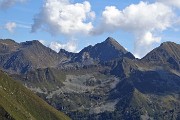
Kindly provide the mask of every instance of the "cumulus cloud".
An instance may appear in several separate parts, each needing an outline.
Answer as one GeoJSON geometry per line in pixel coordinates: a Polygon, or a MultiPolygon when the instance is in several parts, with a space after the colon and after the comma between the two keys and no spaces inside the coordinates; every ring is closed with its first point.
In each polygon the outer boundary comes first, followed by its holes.
{"type": "Polygon", "coordinates": [[[134,34],[134,35],[136,39],[134,48],[134,52],[137,56],[141,57],[147,53],[150,50],[153,43],[156,43],[161,41],[161,37],[157,36],[157,33],[159,33],[163,31],[172,26],[173,22],[173,20],[175,16],[171,8],[161,3],[157,2],[150,4],[145,2],[141,2],[138,4],[133,4],[129,6],[122,10],[117,9],[115,6],[107,6],[103,12],[102,15],[102,24],[94,30],[93,30],[92,34],[101,34],[104,32],[111,32],[116,31],[120,29],[131,33],[134,34]]]}
{"type": "Polygon", "coordinates": [[[163,3],[167,5],[173,6],[179,8],[180,8],[180,0],[156,0],[159,2],[163,3]]]}
{"type": "Polygon", "coordinates": [[[69,0],[45,0],[45,2],[42,8],[41,12],[34,17],[34,23],[32,26],[32,32],[36,32],[39,29],[43,29],[49,32],[53,35],[59,34],[70,35],[72,36],[76,34],[88,34],[93,28],[93,26],[91,20],[93,20],[95,17],[95,13],[91,10],[91,6],[89,2],[86,1],[82,3],[70,3],[69,0]]]}
{"type": "Polygon", "coordinates": [[[0,8],[3,9],[7,9],[12,6],[16,4],[17,3],[22,3],[28,0],[0,0],[0,8]]]}
{"type": "Polygon", "coordinates": [[[64,49],[70,52],[77,52],[77,45],[75,41],[70,41],[64,44],[62,44],[58,42],[51,42],[49,46],[51,49],[57,52],[59,52],[60,49],[64,49]]]}
{"type": "Polygon", "coordinates": [[[14,30],[17,26],[15,22],[9,22],[5,24],[4,29],[5,29],[12,33],[14,32],[14,30]]]}

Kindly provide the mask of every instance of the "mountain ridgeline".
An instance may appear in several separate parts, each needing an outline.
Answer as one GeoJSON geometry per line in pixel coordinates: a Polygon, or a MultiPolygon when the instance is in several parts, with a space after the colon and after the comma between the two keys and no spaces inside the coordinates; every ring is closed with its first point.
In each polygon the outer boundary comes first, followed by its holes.
{"type": "Polygon", "coordinates": [[[47,119],[56,120],[67,120],[71,119],[64,114],[56,110],[51,106],[37,96],[32,92],[26,88],[22,85],[11,78],[5,73],[1,71],[0,72],[0,119],[3,120],[43,120],[47,119]]]}
{"type": "Polygon", "coordinates": [[[43,68],[56,66],[64,60],[62,59],[66,59],[66,57],[62,56],[61,56],[54,51],[47,47],[46,47],[36,40],[24,42],[22,43],[16,43],[15,41],[8,39],[4,39],[6,40],[0,40],[0,62],[1,60],[0,65],[3,69],[13,73],[25,73],[29,70],[40,68],[43,68]]]}
{"type": "MultiPolygon", "coordinates": [[[[167,42],[163,43],[158,47],[153,50],[141,59],[137,59],[114,39],[109,36],[104,42],[91,46],[86,47],[78,53],[72,53],[62,49],[57,53],[41,44],[39,41],[31,41],[20,43],[16,43],[15,41],[8,39],[4,40],[0,40],[0,66],[2,70],[7,72],[12,78],[21,83],[58,110],[67,113],[72,119],[77,120],[85,119],[88,120],[110,120],[114,119],[131,120],[154,120],[180,120],[180,45],[172,42],[167,42]]],[[[0,110],[4,114],[8,110],[0,106],[0,110]]]]}
{"type": "Polygon", "coordinates": [[[164,63],[165,67],[166,65],[172,68],[173,69],[180,70],[180,45],[172,42],[166,42],[159,45],[161,46],[153,50],[145,56],[142,60],[143,61],[148,61],[152,63],[156,63],[158,66],[158,63],[161,67],[164,63]]]}

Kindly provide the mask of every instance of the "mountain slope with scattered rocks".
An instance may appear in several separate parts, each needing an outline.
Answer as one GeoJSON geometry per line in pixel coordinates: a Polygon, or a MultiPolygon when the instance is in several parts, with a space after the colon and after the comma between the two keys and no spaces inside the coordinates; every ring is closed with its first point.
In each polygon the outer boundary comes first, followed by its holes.
{"type": "MultiPolygon", "coordinates": [[[[33,53],[31,59],[29,55],[27,59],[18,59],[18,62],[23,63],[30,59],[32,63],[33,69],[29,69],[17,75],[16,69],[10,69],[12,70],[1,68],[7,71],[9,75],[24,85],[57,109],[66,113],[74,120],[85,119],[101,119],[105,120],[114,119],[123,119],[127,120],[136,119],[152,119],[175,120],[180,118],[180,69],[180,45],[172,42],[166,42],[161,44],[161,45],[150,52],[144,57],[140,59],[135,58],[132,53],[129,52],[118,43],[115,39],[108,37],[104,42],[91,46],[86,47],[78,53],[71,53],[62,49],[59,53],[49,52],[39,52],[45,50],[43,45],[37,48],[37,44],[34,46],[29,45],[31,42],[16,44],[12,41],[9,43],[10,45],[1,49],[0,55],[7,56],[3,49],[9,49],[10,53],[18,50],[15,49],[23,49],[24,46],[26,53],[33,53]],[[47,53],[52,53],[52,57],[48,58],[47,53]],[[38,59],[42,60],[42,63],[37,63],[38,59]],[[33,50],[38,48],[43,48],[35,51],[33,50]],[[47,61],[41,58],[47,57],[47,61]],[[38,52],[37,51],[42,54],[38,57],[38,52]],[[28,44],[27,46],[22,45],[23,44],[28,44]]],[[[4,65],[3,60],[0,64],[4,65]]]]}

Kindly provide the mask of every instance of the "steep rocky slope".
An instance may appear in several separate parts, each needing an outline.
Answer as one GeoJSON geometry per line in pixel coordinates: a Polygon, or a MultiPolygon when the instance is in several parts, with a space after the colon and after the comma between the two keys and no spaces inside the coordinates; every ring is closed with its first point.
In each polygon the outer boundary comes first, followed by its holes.
{"type": "MultiPolygon", "coordinates": [[[[179,44],[169,42],[163,43],[157,48],[153,50],[140,60],[135,58],[131,53],[127,51],[116,41],[112,38],[108,37],[104,42],[96,44],[95,46],[88,46],[78,53],[70,53],[64,50],[60,50],[58,54],[60,56],[64,56],[64,61],[54,66],[40,67],[37,69],[30,69],[26,72],[22,74],[11,74],[11,76],[22,83],[28,88],[45,100],[50,104],[58,109],[58,110],[66,112],[70,117],[76,120],[83,119],[101,119],[99,120],[122,119],[128,120],[137,119],[152,119],[175,120],[180,118],[180,73],[179,69],[180,53],[180,48],[179,44]]],[[[17,47],[12,47],[12,52],[17,47]]],[[[1,54],[5,55],[2,51],[1,54]]]]}
{"type": "Polygon", "coordinates": [[[87,47],[82,50],[76,55],[73,57],[73,61],[81,61],[81,62],[86,60],[87,62],[87,60],[102,62],[112,60],[118,58],[127,57],[133,59],[134,59],[134,57],[130,52],[126,51],[124,47],[123,47],[114,39],[110,37],[108,37],[104,42],[96,44],[95,46],[91,46],[91,45],[87,47]]]}
{"type": "Polygon", "coordinates": [[[180,45],[172,42],[164,42],[166,43],[162,43],[158,48],[156,48],[149,53],[143,58],[142,57],[142,61],[149,62],[156,65],[157,66],[168,66],[173,69],[178,70],[180,70],[180,45]]]}
{"type": "Polygon", "coordinates": [[[62,55],[62,56],[57,53],[49,48],[48,48],[43,45],[38,41],[37,40],[24,42],[22,43],[17,43],[12,40],[6,39],[4,40],[0,40],[0,47],[1,45],[0,54],[0,66],[5,70],[12,73],[25,73],[29,70],[40,68],[53,67],[57,66],[59,64],[64,60],[66,59],[66,57],[62,55]]]}

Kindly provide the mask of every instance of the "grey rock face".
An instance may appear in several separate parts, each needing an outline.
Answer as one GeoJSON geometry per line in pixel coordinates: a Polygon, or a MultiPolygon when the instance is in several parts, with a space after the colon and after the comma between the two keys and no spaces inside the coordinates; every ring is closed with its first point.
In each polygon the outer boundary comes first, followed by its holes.
{"type": "Polygon", "coordinates": [[[63,111],[73,118],[78,120],[81,119],[123,119],[127,120],[136,119],[162,119],[166,120],[179,118],[180,108],[180,49],[180,45],[175,43],[169,42],[164,43],[150,52],[142,59],[136,59],[131,53],[127,51],[115,40],[109,37],[104,42],[96,44],[95,46],[89,46],[85,48],[78,53],[73,53],[63,50],[57,53],[46,47],[37,41],[24,42],[19,44],[11,40],[6,41],[2,40],[0,42],[0,62],[1,68],[7,71],[14,78],[18,80],[45,100],[50,104],[59,110],[63,111]]]}

